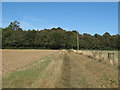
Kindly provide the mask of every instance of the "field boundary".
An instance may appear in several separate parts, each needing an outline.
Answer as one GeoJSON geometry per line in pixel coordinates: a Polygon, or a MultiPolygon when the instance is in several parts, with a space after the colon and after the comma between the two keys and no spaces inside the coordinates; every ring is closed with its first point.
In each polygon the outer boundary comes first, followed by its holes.
{"type": "MultiPolygon", "coordinates": [[[[104,62],[108,64],[114,65],[118,65],[118,60],[113,57],[115,56],[111,57],[108,57],[110,53],[111,55],[111,53],[107,52],[108,54],[108,56],[107,55],[103,55],[105,54],[101,51],[94,51],[80,50],[70,50],[73,52],[77,54],[82,54],[86,56],[95,60],[98,60],[100,62],[104,62]]],[[[115,53],[112,53],[112,55],[113,54],[115,53]]]]}

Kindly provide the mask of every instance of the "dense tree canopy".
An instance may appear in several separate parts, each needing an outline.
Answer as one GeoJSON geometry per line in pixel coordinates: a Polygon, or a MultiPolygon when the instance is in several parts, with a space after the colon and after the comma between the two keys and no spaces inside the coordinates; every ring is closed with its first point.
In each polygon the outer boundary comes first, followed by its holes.
{"type": "MultiPolygon", "coordinates": [[[[20,27],[19,25],[20,23],[16,21],[15,22],[11,22],[9,26],[5,28],[2,28],[2,47],[3,49],[8,48],[34,48],[38,49],[42,48],[47,49],[77,49],[77,31],[66,31],[59,27],[57,28],[48,29],[40,30],[26,30],[26,31],[21,28],[20,27]]],[[[118,37],[120,37],[120,35],[111,35],[107,32],[106,32],[102,35],[96,34],[92,36],[92,35],[86,33],[82,34],[79,34],[79,48],[82,49],[107,49],[109,50],[114,49],[118,49],[120,48],[118,40],[118,37]]]]}

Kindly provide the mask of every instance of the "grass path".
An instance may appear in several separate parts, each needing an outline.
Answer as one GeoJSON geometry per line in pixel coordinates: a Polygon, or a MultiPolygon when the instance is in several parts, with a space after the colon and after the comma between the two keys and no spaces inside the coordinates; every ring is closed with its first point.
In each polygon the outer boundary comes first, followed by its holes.
{"type": "Polygon", "coordinates": [[[71,63],[70,64],[72,65],[69,65],[73,68],[71,68],[71,72],[70,76],[71,74],[72,87],[83,88],[98,88],[113,87],[117,87],[117,82],[118,78],[117,78],[118,76],[116,67],[106,65],[103,63],[101,63],[97,61],[91,59],[82,55],[79,55],[74,53],[70,53],[70,57],[71,61],[70,59],[71,63]]]}
{"type": "Polygon", "coordinates": [[[108,65],[104,63],[96,61],[81,54],[82,55],[75,54],[74,52],[68,51],[61,51],[53,55],[47,57],[43,59],[40,63],[38,62],[34,65],[24,70],[16,71],[4,77],[3,78],[3,88],[43,88],[110,88],[117,87],[118,82],[116,81],[118,80],[117,75],[118,75],[117,68],[113,66],[108,65]]]}

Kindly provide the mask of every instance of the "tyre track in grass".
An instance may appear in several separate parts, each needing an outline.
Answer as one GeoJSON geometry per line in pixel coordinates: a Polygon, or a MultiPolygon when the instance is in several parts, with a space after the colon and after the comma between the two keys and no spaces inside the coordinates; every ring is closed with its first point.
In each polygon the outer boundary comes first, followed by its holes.
{"type": "Polygon", "coordinates": [[[56,85],[59,83],[57,83],[59,79],[61,76],[60,77],[61,73],[61,69],[62,65],[61,67],[63,60],[61,58],[61,52],[56,56],[55,57],[52,61],[47,67],[42,74],[43,74],[43,77],[42,78],[38,78],[38,80],[34,83],[33,83],[31,87],[40,88],[54,88],[59,85],[56,85]]]}
{"type": "Polygon", "coordinates": [[[59,81],[59,87],[66,88],[86,88],[93,87],[91,88],[96,87],[98,87],[94,84],[97,83],[98,83],[94,78],[91,73],[87,71],[83,65],[81,65],[81,63],[82,59],[85,59],[83,58],[81,58],[77,55],[76,54],[69,51],[68,50],[65,54],[64,52],[63,59],[63,65],[61,70],[62,74],[61,77],[59,81]],[[80,59],[80,63],[79,61],[80,59]]]}
{"type": "Polygon", "coordinates": [[[19,73],[13,73],[11,78],[9,77],[5,78],[4,81],[6,85],[4,85],[5,88],[5,86],[9,88],[11,87],[15,87],[40,88],[112,88],[117,87],[117,78],[118,72],[117,74],[117,69],[112,66],[110,66],[92,59],[85,56],[81,54],[81,55],[75,53],[70,51],[71,50],[63,50],[65,51],[60,51],[60,52],[50,56],[49,58],[45,58],[42,62],[38,63],[37,63],[31,67],[27,68],[29,69],[19,71],[19,73]],[[19,82],[20,81],[22,82],[19,82]]]}
{"type": "Polygon", "coordinates": [[[97,61],[89,58],[83,55],[80,55],[73,52],[67,51],[66,52],[62,57],[63,57],[63,63],[61,71],[62,73],[61,77],[59,81],[59,87],[64,88],[113,88],[118,86],[117,79],[117,69],[112,66],[110,66],[108,65],[97,61]]]}
{"type": "Polygon", "coordinates": [[[109,88],[118,87],[118,81],[117,83],[118,78],[116,77],[118,77],[117,68],[115,68],[112,66],[107,65],[103,63],[99,62],[84,56],[85,55],[79,55],[72,52],[70,52],[68,56],[69,56],[69,62],[70,60],[69,64],[70,68],[69,67],[70,71],[69,74],[70,79],[69,83],[70,81],[70,87],[77,88],[109,88]]]}
{"type": "Polygon", "coordinates": [[[71,80],[70,82],[71,74],[70,76],[71,69],[70,62],[71,62],[69,54],[69,52],[65,52],[62,57],[63,59],[62,68],[61,66],[62,70],[61,68],[62,72],[61,70],[62,74],[61,77],[59,81],[59,87],[68,88],[72,87],[71,86],[71,80]]]}

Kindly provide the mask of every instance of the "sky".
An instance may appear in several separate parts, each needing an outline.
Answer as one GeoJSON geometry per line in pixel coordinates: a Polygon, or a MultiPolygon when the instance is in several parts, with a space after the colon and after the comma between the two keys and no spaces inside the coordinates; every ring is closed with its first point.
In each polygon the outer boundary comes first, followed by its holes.
{"type": "Polygon", "coordinates": [[[20,27],[24,29],[24,30],[33,29],[41,30],[45,28],[49,29],[52,28],[56,27],[60,27],[68,31],[76,30],[79,31],[80,34],[86,33],[94,35],[96,33],[103,35],[105,32],[109,32],[111,34],[117,34],[118,32],[118,3],[116,2],[2,2],[2,26],[3,28],[8,26],[10,22],[14,21],[16,20],[20,22],[20,27]]]}

